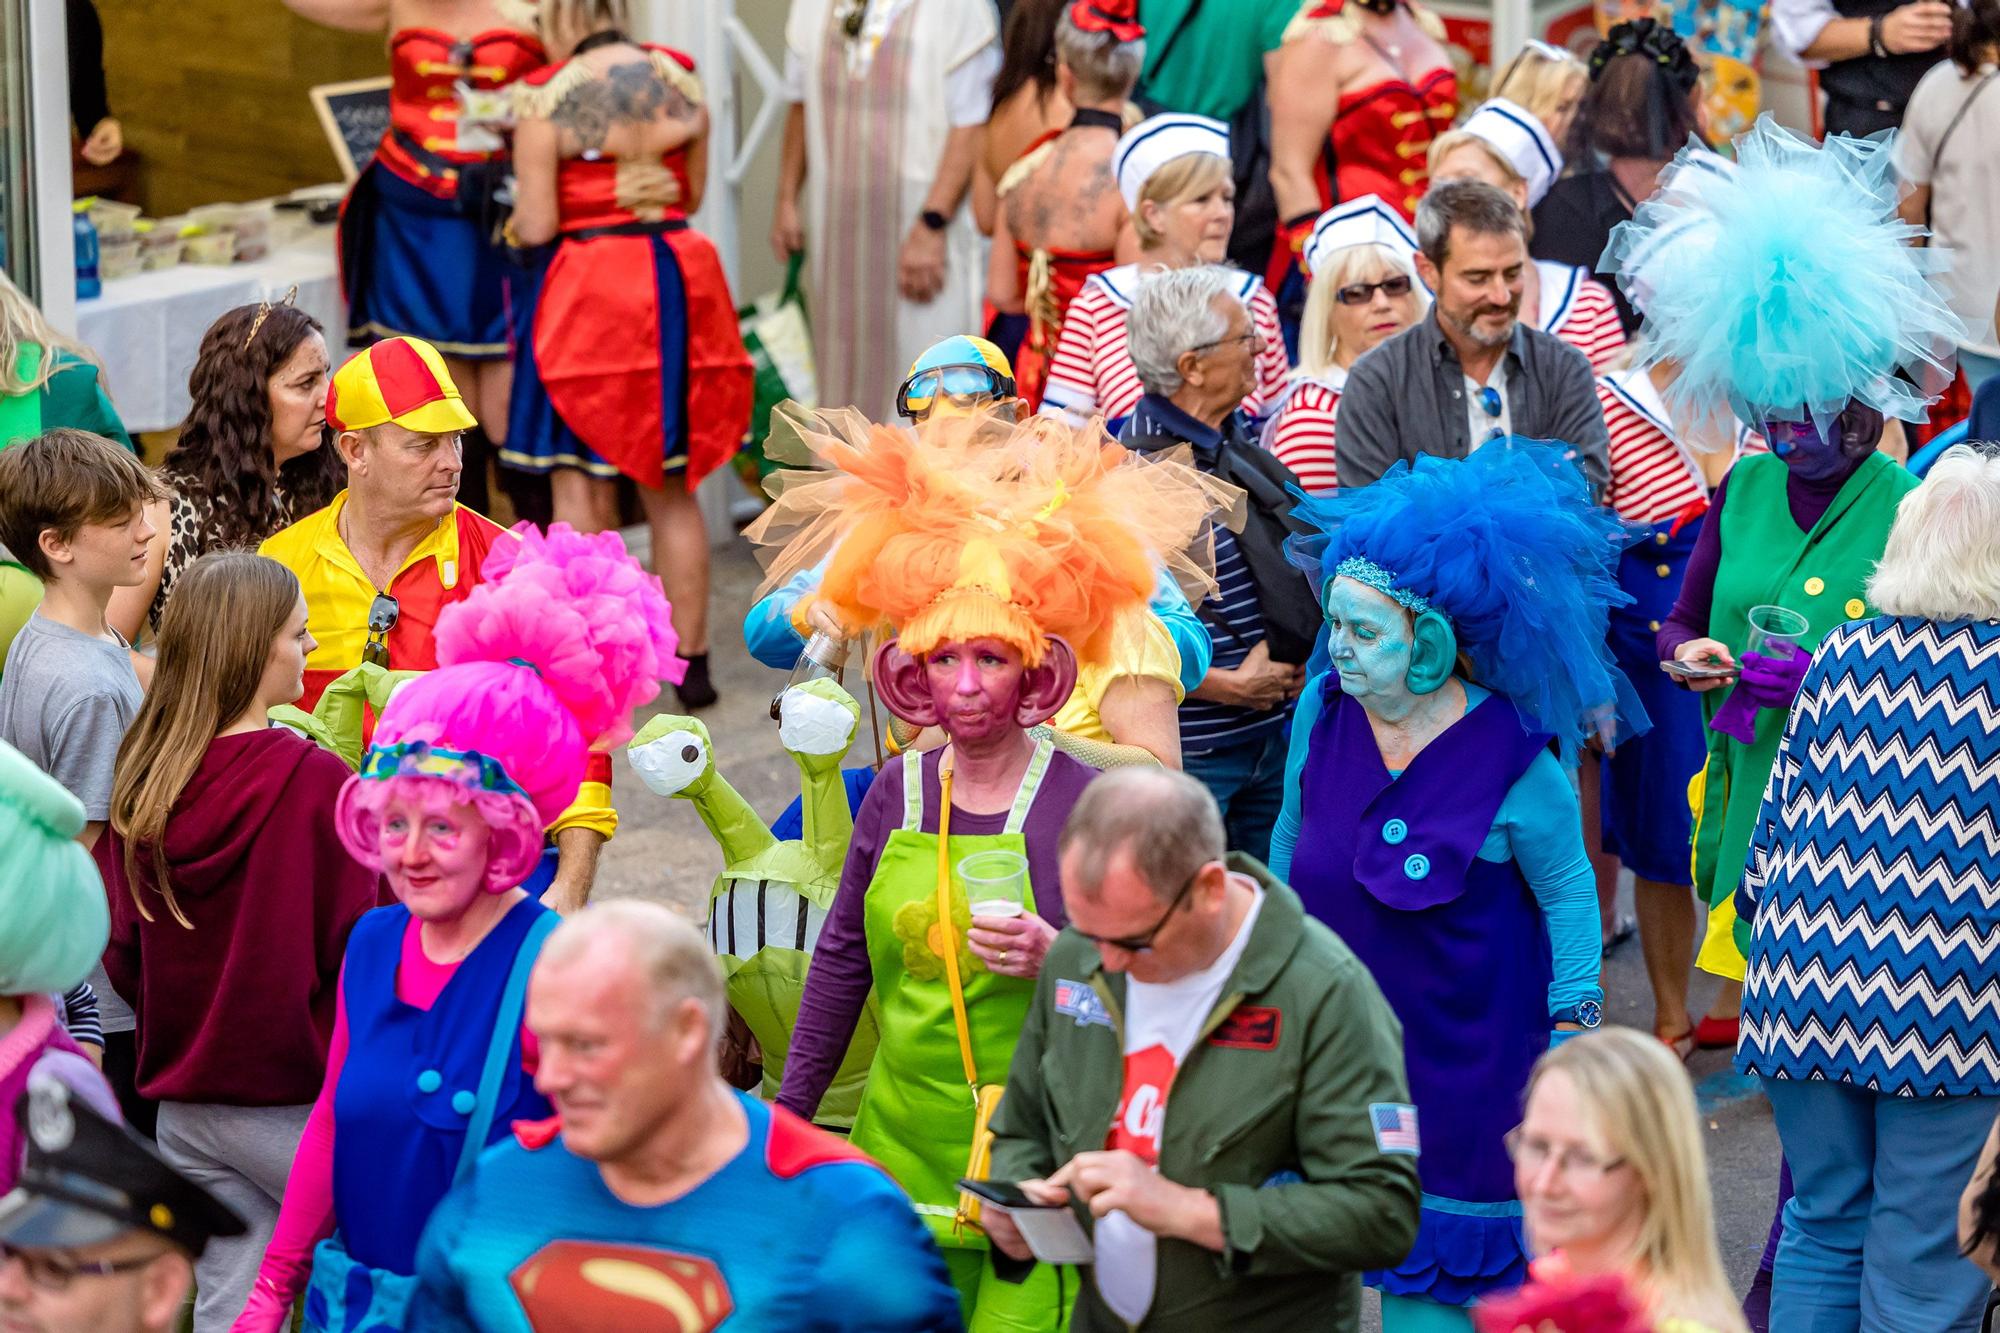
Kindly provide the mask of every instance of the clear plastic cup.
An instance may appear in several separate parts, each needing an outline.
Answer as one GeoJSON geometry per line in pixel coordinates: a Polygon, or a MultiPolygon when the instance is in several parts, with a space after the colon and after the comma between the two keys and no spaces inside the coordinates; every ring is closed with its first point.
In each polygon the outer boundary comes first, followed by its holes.
{"type": "Polygon", "coordinates": [[[1015,852],[997,849],[974,853],[962,859],[956,867],[966,892],[971,914],[975,917],[1014,917],[1024,913],[1028,865],[1026,858],[1015,852]]]}
{"type": "Polygon", "coordinates": [[[1810,622],[1802,615],[1789,609],[1773,605],[1762,605],[1751,608],[1747,615],[1750,630],[1745,652],[1755,652],[1768,657],[1789,657],[1800,645],[1800,640],[1810,631],[1810,622]]]}

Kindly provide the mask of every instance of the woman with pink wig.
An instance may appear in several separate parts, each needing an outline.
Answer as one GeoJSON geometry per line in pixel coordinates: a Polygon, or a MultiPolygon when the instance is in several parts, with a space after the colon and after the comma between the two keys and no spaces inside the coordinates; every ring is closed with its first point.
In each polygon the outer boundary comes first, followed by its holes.
{"type": "Polygon", "coordinates": [[[590,749],[630,738],[629,715],[682,670],[660,580],[641,571],[614,533],[581,535],[558,523],[545,538],[525,524],[490,554],[480,587],[441,614],[436,633],[440,668],[403,686],[384,709],[360,771],[342,790],[336,811],[342,842],[359,861],[383,872],[400,903],[364,914],[347,943],[326,1077],[295,1159],[278,1224],[237,1329],[276,1332],[303,1288],[307,1329],[401,1329],[421,1232],[435,1206],[483,1149],[517,1120],[547,1117],[549,1108],[532,1084],[537,1052],[520,1019],[528,970],[557,916],[519,888],[540,855],[543,829],[574,799],[590,749]]]}

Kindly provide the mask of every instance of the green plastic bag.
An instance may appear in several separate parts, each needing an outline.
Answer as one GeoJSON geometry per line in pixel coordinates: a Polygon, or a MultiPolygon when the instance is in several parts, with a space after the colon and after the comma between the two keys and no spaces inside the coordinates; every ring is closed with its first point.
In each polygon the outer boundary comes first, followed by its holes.
{"type": "Polygon", "coordinates": [[[788,264],[782,289],[738,310],[742,339],[753,361],[755,381],[751,427],[746,445],[734,462],[745,484],[762,496],[764,481],[779,466],[768,459],[763,446],[769,433],[771,410],[787,398],[811,407],[817,403],[816,366],[800,279],[805,255],[794,254],[788,264]]]}

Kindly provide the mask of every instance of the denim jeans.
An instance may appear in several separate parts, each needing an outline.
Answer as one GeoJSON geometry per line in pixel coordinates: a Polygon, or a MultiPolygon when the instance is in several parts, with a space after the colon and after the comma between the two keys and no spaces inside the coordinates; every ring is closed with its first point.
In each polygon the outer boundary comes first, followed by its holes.
{"type": "Polygon", "coordinates": [[[1283,802],[1285,768],[1289,744],[1289,721],[1267,733],[1225,748],[1183,755],[1183,769],[1208,787],[1221,809],[1229,847],[1263,862],[1268,860],[1272,831],[1283,802]]]}
{"type": "Polygon", "coordinates": [[[1971,1175],[2000,1103],[2000,1097],[1896,1097],[1826,1080],[1763,1079],[1797,1193],[1786,1207],[1774,1273],[1770,1328],[1788,1333],[1976,1333],[1991,1283],[1956,1248],[1957,1200],[1971,1175]]]}

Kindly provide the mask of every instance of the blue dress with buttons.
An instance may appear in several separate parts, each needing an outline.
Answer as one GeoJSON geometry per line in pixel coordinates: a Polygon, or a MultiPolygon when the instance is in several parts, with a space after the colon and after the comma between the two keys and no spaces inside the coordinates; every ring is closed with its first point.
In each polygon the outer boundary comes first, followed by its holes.
{"type": "MultiPolygon", "coordinates": [[[[338,1228],[349,1255],[360,1264],[405,1275],[414,1273],[418,1241],[434,1208],[451,1187],[506,980],[529,929],[548,909],[528,898],[516,904],[462,962],[428,1011],[407,1004],[396,995],[396,971],[411,913],[401,905],[371,910],[357,923],[347,945],[344,987],[349,1050],[335,1093],[334,1196],[338,1228]]],[[[522,1068],[520,1036],[516,1029],[487,1141],[503,1139],[514,1121],[545,1119],[552,1111],[522,1068]]]]}

